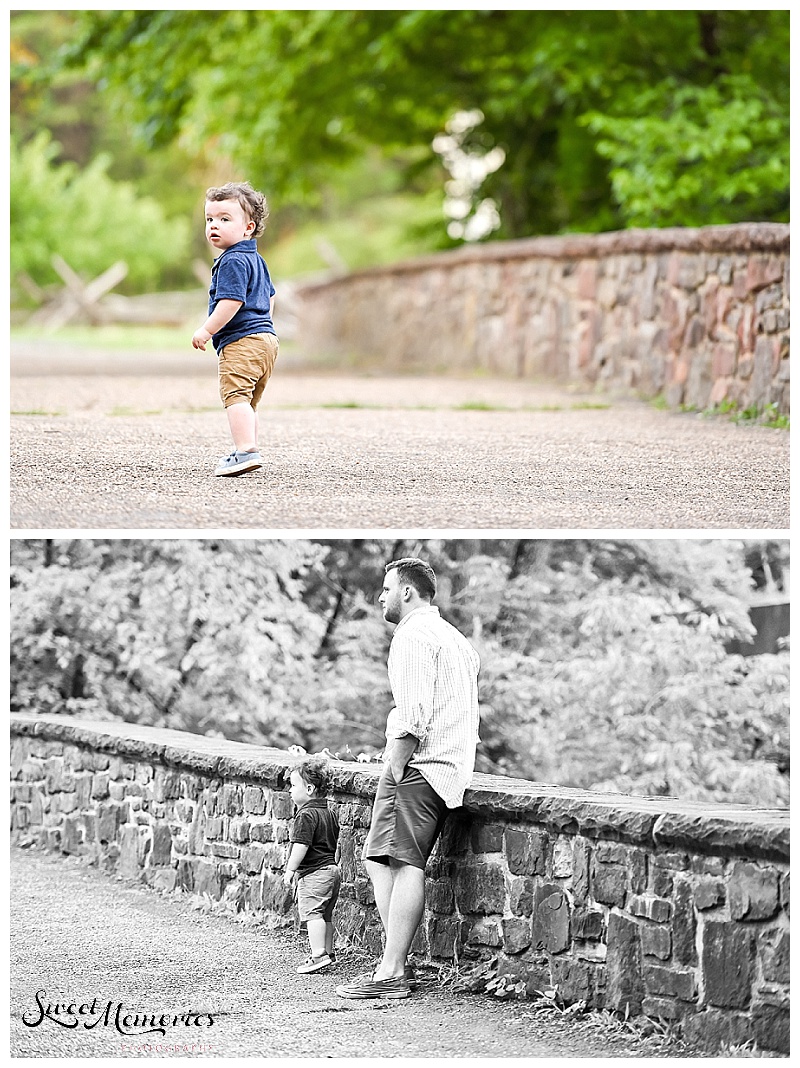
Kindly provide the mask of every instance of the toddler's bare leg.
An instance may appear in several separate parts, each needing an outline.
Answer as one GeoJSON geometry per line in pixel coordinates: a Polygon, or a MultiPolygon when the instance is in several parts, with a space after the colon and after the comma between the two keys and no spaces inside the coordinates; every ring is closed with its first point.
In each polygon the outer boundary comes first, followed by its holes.
{"type": "Polygon", "coordinates": [[[314,957],[318,957],[327,952],[326,943],[326,921],[320,916],[313,916],[307,920],[307,928],[309,941],[312,953],[314,957]]]}
{"type": "Polygon", "coordinates": [[[226,413],[232,438],[237,452],[251,452],[257,450],[256,438],[257,434],[257,428],[255,420],[256,414],[248,402],[240,402],[227,406],[226,413]]]}

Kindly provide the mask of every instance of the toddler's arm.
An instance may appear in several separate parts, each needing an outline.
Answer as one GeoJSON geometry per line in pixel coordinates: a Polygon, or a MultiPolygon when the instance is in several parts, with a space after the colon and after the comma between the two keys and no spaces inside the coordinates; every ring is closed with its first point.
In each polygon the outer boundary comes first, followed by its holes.
{"type": "Polygon", "coordinates": [[[284,877],[284,882],[286,886],[291,886],[298,867],[299,867],[307,852],[309,847],[307,844],[299,843],[293,843],[286,866],[284,877]]]}
{"type": "Polygon", "coordinates": [[[206,343],[210,340],[213,335],[229,322],[242,306],[243,302],[229,299],[221,299],[216,305],[213,311],[202,327],[195,331],[192,340],[192,345],[197,349],[205,350],[206,343]]]}

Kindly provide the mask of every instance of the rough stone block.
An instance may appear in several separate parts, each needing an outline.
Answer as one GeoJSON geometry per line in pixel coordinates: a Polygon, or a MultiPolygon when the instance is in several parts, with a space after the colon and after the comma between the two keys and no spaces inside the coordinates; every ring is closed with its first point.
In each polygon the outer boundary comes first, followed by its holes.
{"type": "Polygon", "coordinates": [[[788,1056],[790,1052],[790,1017],[788,1008],[782,1008],[770,1005],[762,1005],[754,1014],[753,1030],[756,1041],[761,1048],[784,1054],[788,1056]]]}
{"type": "Polygon", "coordinates": [[[242,787],[236,784],[224,783],[220,792],[220,796],[217,802],[219,809],[223,814],[231,816],[241,815],[243,810],[242,787]]]}
{"type": "Polygon", "coordinates": [[[224,858],[238,858],[241,853],[240,847],[232,843],[226,842],[215,842],[210,845],[208,852],[214,856],[224,858]]]}
{"type": "Polygon", "coordinates": [[[658,897],[663,898],[667,898],[671,896],[674,886],[674,878],[673,873],[668,870],[661,868],[656,868],[652,874],[652,893],[658,897]]]}
{"type": "Polygon", "coordinates": [[[672,949],[672,936],[668,927],[644,925],[641,930],[642,951],[645,956],[652,956],[665,961],[670,957],[672,949]]]}
{"type": "Polygon", "coordinates": [[[513,876],[510,876],[509,902],[511,911],[514,915],[531,916],[533,909],[534,880],[529,877],[513,876]]]}
{"type": "Polygon", "coordinates": [[[724,903],[725,899],[725,888],[724,883],[720,880],[703,879],[696,884],[694,888],[694,902],[697,909],[703,911],[724,903]]]}
{"type": "Polygon", "coordinates": [[[552,873],[553,878],[568,878],[572,876],[573,872],[573,868],[572,839],[558,838],[555,843],[553,848],[552,873]]]}
{"type": "Polygon", "coordinates": [[[429,910],[437,913],[452,914],[454,907],[454,894],[451,880],[447,879],[428,880],[426,888],[426,904],[429,910]]]}
{"type": "Polygon", "coordinates": [[[126,824],[120,828],[119,843],[119,873],[123,878],[132,879],[138,879],[140,874],[139,847],[139,832],[138,827],[132,824],[126,824]]]}
{"type": "Polygon", "coordinates": [[[641,894],[645,892],[647,887],[648,869],[648,858],[646,852],[636,849],[630,851],[628,864],[629,866],[629,887],[632,894],[641,894]]]}
{"type": "Polygon", "coordinates": [[[500,919],[482,917],[473,921],[466,921],[462,928],[462,934],[466,943],[481,946],[497,948],[503,944],[503,932],[500,919]]]}
{"type": "Polygon", "coordinates": [[[266,811],[266,800],[262,788],[254,786],[247,786],[244,791],[243,802],[244,812],[250,814],[264,814],[266,811]]]}
{"type": "Polygon", "coordinates": [[[572,917],[572,930],[573,938],[596,941],[602,938],[605,927],[604,916],[602,912],[581,907],[574,910],[572,917]]]}
{"type": "Polygon", "coordinates": [[[431,957],[452,959],[454,955],[454,949],[460,944],[460,922],[455,918],[448,918],[438,916],[429,918],[427,925],[427,931],[429,950],[431,957]]]}
{"type": "Polygon", "coordinates": [[[271,842],[274,838],[273,828],[271,821],[267,823],[251,824],[250,829],[250,840],[253,842],[271,842]]]}
{"type": "Polygon", "coordinates": [[[697,984],[693,971],[678,971],[660,966],[647,964],[643,970],[643,976],[647,993],[659,996],[674,997],[684,1001],[694,1001],[697,996],[697,984]]]}
{"type": "Polygon", "coordinates": [[[754,939],[752,931],[740,924],[734,925],[724,921],[708,921],[704,923],[702,961],[706,1001],[715,1006],[740,1009],[750,1005],[754,963],[754,939]]]}
{"type": "Polygon", "coordinates": [[[207,894],[214,900],[219,900],[222,890],[220,874],[216,864],[203,860],[198,860],[194,868],[194,892],[198,894],[207,894]]]}
{"type": "Polygon", "coordinates": [[[690,866],[692,871],[698,874],[702,874],[720,876],[724,875],[726,863],[724,859],[720,857],[696,856],[692,856],[690,866]]]}
{"type": "Polygon", "coordinates": [[[272,814],[277,819],[289,819],[293,817],[294,813],[294,806],[291,797],[288,793],[272,794],[272,814]]]}
{"type": "Polygon", "coordinates": [[[790,942],[790,935],[788,930],[762,932],[759,943],[759,951],[762,963],[762,973],[765,981],[789,985],[790,980],[789,966],[790,962],[789,948],[790,942]]]}
{"type": "Polygon", "coordinates": [[[112,842],[117,839],[120,826],[125,823],[128,808],[127,804],[111,803],[98,804],[94,817],[94,833],[98,842],[105,844],[112,842]]]}
{"type": "Polygon", "coordinates": [[[572,891],[575,904],[585,904],[589,894],[591,851],[588,841],[582,837],[575,838],[573,850],[573,868],[572,891]]]}
{"type": "Polygon", "coordinates": [[[44,768],[40,762],[32,759],[26,759],[22,765],[21,770],[21,776],[24,781],[42,781],[45,777],[44,768]]]}
{"type": "Polygon", "coordinates": [[[650,996],[646,996],[642,1003],[642,1012],[648,1017],[657,1019],[674,1021],[684,1019],[688,1014],[697,1011],[693,1003],[670,998],[650,996]]]}
{"type": "Polygon", "coordinates": [[[690,883],[686,880],[681,880],[675,890],[672,928],[673,932],[673,950],[675,958],[681,964],[694,965],[698,963],[697,946],[697,920],[693,905],[692,889],[690,883]]]}
{"type": "Polygon", "coordinates": [[[512,955],[522,952],[530,946],[532,936],[530,920],[516,917],[502,920],[502,942],[504,951],[512,955]]]}
{"type": "Polygon", "coordinates": [[[714,1008],[706,1008],[687,1017],[684,1023],[684,1035],[690,1043],[710,1053],[716,1053],[723,1047],[743,1045],[754,1039],[752,1021],[745,1015],[733,1012],[724,1012],[714,1008]]]}
{"type": "Polygon", "coordinates": [[[750,921],[768,919],[775,915],[778,910],[778,872],[772,867],[763,867],[747,862],[741,861],[734,864],[728,887],[728,899],[731,915],[734,920],[745,919],[750,921]]]}
{"type": "Polygon", "coordinates": [[[622,907],[625,903],[627,893],[628,875],[626,868],[618,864],[609,864],[601,863],[595,855],[591,880],[592,896],[597,902],[612,906],[622,907]]]}
{"type": "Polygon", "coordinates": [[[152,873],[151,882],[152,887],[156,890],[164,892],[172,892],[176,888],[178,881],[178,874],[176,868],[162,868],[152,873]]]}
{"type": "Polygon", "coordinates": [[[606,967],[606,1007],[616,1011],[627,1012],[635,1016],[640,1013],[645,992],[642,974],[642,962],[640,930],[636,921],[620,914],[611,914],[609,918],[608,931],[608,949],[606,967]]]}
{"type": "MultiPolygon", "coordinates": [[[[598,966],[590,962],[575,959],[570,956],[553,957],[550,963],[551,981],[558,989],[560,995],[567,1005],[581,1000],[597,1005],[600,986],[598,966]]],[[[534,992],[529,991],[529,997],[534,992]]],[[[544,989],[541,985],[537,989],[544,989]]]]}
{"type": "Polygon", "coordinates": [[[537,888],[534,903],[532,936],[534,945],[550,953],[557,954],[562,952],[569,946],[570,912],[569,903],[562,888],[553,884],[546,884],[537,888]]]}
{"type": "Polygon", "coordinates": [[[504,845],[509,871],[514,874],[525,875],[544,875],[546,870],[546,852],[548,840],[548,834],[534,830],[522,830],[507,828],[505,834],[504,845]]]}
{"type": "Polygon", "coordinates": [[[249,833],[250,827],[248,820],[244,819],[231,819],[228,830],[229,838],[231,842],[240,843],[244,843],[248,842],[250,837],[249,833]]]}
{"type": "Polygon", "coordinates": [[[477,854],[502,851],[503,841],[503,825],[496,823],[489,823],[477,822],[471,827],[470,838],[470,845],[473,853],[477,854]]]}
{"type": "Polygon", "coordinates": [[[150,858],[150,865],[154,867],[165,867],[171,865],[172,835],[169,824],[165,821],[158,820],[153,824],[152,833],[152,850],[150,858]]]}
{"type": "Polygon", "coordinates": [[[475,913],[480,914],[504,913],[506,890],[503,870],[499,865],[487,864],[477,864],[459,872],[455,887],[456,900],[459,910],[463,914],[475,913]]]}
{"type": "Polygon", "coordinates": [[[647,894],[630,897],[627,908],[634,916],[645,918],[660,923],[669,921],[672,913],[672,905],[670,901],[647,894]]]}
{"type": "Polygon", "coordinates": [[[104,799],[109,797],[109,775],[104,771],[94,773],[92,784],[91,796],[95,799],[104,799]]]}

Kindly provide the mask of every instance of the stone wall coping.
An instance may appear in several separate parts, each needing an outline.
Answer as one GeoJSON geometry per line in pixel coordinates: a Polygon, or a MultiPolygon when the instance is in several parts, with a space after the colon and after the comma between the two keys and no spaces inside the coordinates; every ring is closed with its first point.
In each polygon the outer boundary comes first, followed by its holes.
{"type": "Polygon", "coordinates": [[[518,259],[591,259],[623,254],[663,253],[677,251],[729,254],[754,252],[781,253],[789,251],[790,241],[790,224],[760,222],[723,225],[694,228],[632,229],[591,234],[573,234],[488,242],[467,246],[380,266],[298,283],[299,292],[308,292],[349,282],[355,278],[408,273],[437,267],[518,259]]]}
{"type": "MultiPolygon", "coordinates": [[[[762,810],[746,806],[681,801],[673,798],[603,793],[517,779],[476,773],[463,801],[466,811],[481,818],[540,824],[552,833],[580,834],[592,838],[609,838],[633,844],[684,849],[705,854],[742,855],[780,861],[789,859],[789,810],[762,810]]],[[[285,772],[299,761],[297,757],[279,748],[237,742],[175,730],[116,721],[92,721],[63,716],[14,713],[11,717],[11,734],[78,745],[122,758],[142,760],[188,770],[209,777],[239,778],[280,790],[285,786],[285,772]]],[[[364,797],[373,797],[381,770],[378,765],[333,760],[334,786],[338,791],[364,797]]]]}

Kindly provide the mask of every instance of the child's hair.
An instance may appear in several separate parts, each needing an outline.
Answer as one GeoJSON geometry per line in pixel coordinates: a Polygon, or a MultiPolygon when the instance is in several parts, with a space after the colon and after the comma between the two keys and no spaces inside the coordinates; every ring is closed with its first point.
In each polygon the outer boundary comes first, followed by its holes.
{"type": "Polygon", "coordinates": [[[264,232],[265,222],[269,215],[267,203],[264,194],[253,189],[249,182],[230,182],[220,187],[211,187],[206,191],[205,200],[213,202],[228,200],[236,200],[246,214],[256,225],[252,237],[258,237],[264,232]]]}
{"type": "Polygon", "coordinates": [[[327,794],[330,784],[330,771],[327,759],[315,757],[303,761],[290,770],[297,772],[306,783],[314,786],[317,795],[322,796],[327,794]]]}

